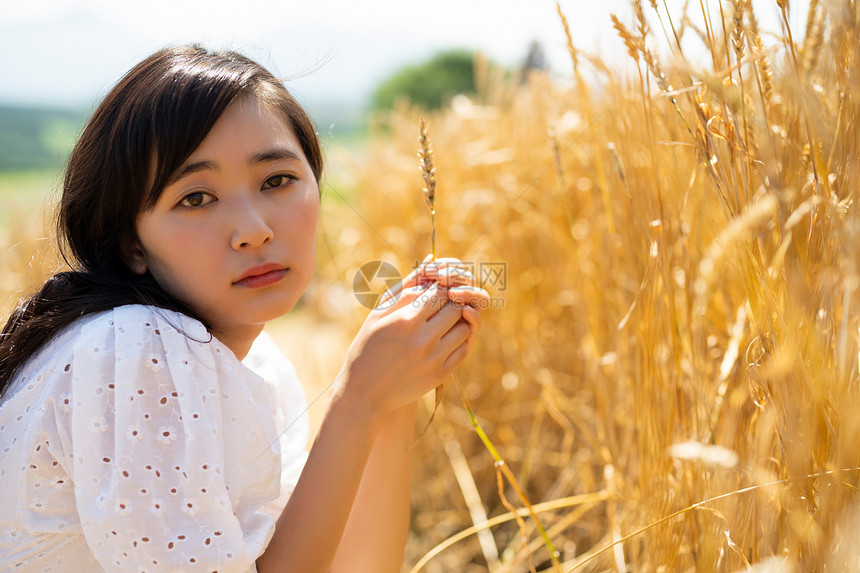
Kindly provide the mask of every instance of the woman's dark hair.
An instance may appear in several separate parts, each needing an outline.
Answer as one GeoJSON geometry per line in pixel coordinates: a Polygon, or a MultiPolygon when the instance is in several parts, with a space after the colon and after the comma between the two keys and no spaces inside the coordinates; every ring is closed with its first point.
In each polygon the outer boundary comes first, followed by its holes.
{"type": "Polygon", "coordinates": [[[197,45],[162,49],[132,68],[102,101],[86,125],[69,158],[56,223],[60,252],[72,270],[52,276],[37,293],[14,310],[0,334],[0,396],[27,360],[62,329],[80,317],[127,304],[145,304],[178,311],[203,321],[192,310],[163,290],[150,274],[136,275],[125,264],[120,247],[135,237],[135,220],[141,212],[153,207],[166,184],[202,141],[228,106],[239,97],[250,96],[279,112],[295,134],[318,182],[324,165],[315,128],[303,109],[272,74],[251,60],[235,52],[214,52],[197,45]]]}

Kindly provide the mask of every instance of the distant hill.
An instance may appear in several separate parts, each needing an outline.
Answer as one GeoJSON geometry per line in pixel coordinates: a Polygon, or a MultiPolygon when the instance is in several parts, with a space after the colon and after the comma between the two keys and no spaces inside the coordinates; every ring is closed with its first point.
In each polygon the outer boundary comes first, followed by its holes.
{"type": "Polygon", "coordinates": [[[87,112],[83,110],[71,110],[0,105],[0,170],[25,170],[55,168],[64,163],[78,133],[87,117],[87,112]]]}

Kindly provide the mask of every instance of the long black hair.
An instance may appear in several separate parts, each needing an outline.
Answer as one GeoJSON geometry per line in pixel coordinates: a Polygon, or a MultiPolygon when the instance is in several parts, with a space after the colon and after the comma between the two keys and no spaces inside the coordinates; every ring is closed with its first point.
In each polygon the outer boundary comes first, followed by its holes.
{"type": "Polygon", "coordinates": [[[240,96],[252,96],[280,113],[295,134],[318,182],[322,176],[323,162],[319,142],[311,120],[285,88],[266,68],[233,51],[217,52],[195,45],[162,49],[133,67],[101,102],[86,125],[69,158],[56,220],[56,228],[60,252],[72,271],[59,273],[48,279],[41,289],[12,312],[0,335],[0,397],[27,360],[61,330],[80,317],[127,304],[147,304],[181,312],[207,323],[187,306],[164,291],[149,273],[141,276],[131,272],[122,259],[121,246],[135,238],[135,220],[140,213],[152,207],[173,174],[197,148],[226,108],[240,96]]]}

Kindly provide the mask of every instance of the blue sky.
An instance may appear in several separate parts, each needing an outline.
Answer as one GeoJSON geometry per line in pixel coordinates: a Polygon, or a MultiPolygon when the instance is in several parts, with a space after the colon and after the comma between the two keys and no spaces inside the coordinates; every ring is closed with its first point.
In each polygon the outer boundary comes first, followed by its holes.
{"type": "MultiPolygon", "coordinates": [[[[85,107],[94,104],[129,67],[163,45],[193,41],[238,49],[284,76],[301,76],[289,85],[301,99],[355,105],[363,103],[377,83],[399,65],[421,59],[440,49],[455,47],[478,49],[503,64],[515,66],[524,59],[529,43],[538,38],[547,53],[551,68],[559,77],[569,74],[569,63],[554,0],[433,0],[427,3],[410,0],[280,0],[150,0],[135,2],[120,0],[7,0],[0,15],[0,103],[85,107]]],[[[561,5],[571,22],[576,43],[580,49],[598,51],[605,57],[624,57],[623,46],[610,26],[609,15],[613,11],[626,21],[633,19],[627,0],[561,0],[561,5]]],[[[774,23],[775,1],[754,0],[760,19],[774,23]]],[[[799,27],[805,15],[799,2],[792,2],[799,27]]],[[[668,0],[669,6],[682,5],[678,0],[668,0]]]]}

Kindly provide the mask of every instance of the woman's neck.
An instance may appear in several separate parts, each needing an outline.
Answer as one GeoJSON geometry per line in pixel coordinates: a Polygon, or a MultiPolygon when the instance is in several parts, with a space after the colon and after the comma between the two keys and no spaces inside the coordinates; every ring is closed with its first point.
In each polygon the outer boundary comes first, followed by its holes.
{"type": "Polygon", "coordinates": [[[213,327],[211,331],[213,335],[232,351],[238,360],[243,360],[248,353],[252,345],[263,329],[263,325],[242,325],[244,326],[227,329],[218,329],[213,327]]]}

